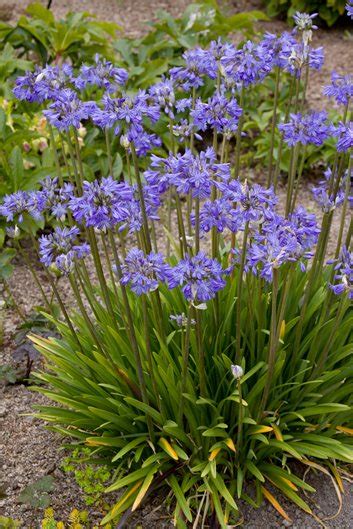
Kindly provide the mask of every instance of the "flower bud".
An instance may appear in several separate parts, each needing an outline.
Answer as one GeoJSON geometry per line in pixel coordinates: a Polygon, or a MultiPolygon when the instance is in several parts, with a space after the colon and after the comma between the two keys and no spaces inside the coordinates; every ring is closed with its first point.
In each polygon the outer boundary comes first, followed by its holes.
{"type": "Polygon", "coordinates": [[[127,136],[128,135],[122,135],[120,139],[120,144],[121,144],[123,148],[128,149],[130,146],[130,142],[127,136]]]}
{"type": "Polygon", "coordinates": [[[237,365],[231,365],[231,370],[234,377],[237,380],[241,379],[244,374],[244,372],[241,366],[237,365]]]}
{"type": "Polygon", "coordinates": [[[20,230],[18,226],[16,224],[14,227],[10,227],[6,229],[6,232],[9,237],[13,239],[15,239],[19,238],[20,234],[20,230]]]}

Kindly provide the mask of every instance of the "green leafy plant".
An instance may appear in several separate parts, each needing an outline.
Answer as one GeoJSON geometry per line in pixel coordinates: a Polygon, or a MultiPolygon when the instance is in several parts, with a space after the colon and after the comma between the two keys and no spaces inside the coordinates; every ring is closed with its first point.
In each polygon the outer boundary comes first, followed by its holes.
{"type": "Polygon", "coordinates": [[[62,463],[62,469],[66,472],[73,473],[75,480],[84,493],[84,500],[87,505],[95,505],[106,506],[106,502],[102,497],[108,485],[108,482],[111,481],[111,470],[106,466],[102,465],[99,460],[95,461],[91,456],[91,450],[88,448],[80,448],[80,447],[73,450],[72,454],[64,459],[62,463]]]}
{"type": "Polygon", "coordinates": [[[337,20],[345,14],[346,0],[265,0],[265,4],[267,7],[267,13],[271,16],[276,16],[280,14],[287,14],[288,18],[290,19],[296,11],[314,13],[312,12],[317,12],[322,20],[326,22],[328,26],[332,26],[337,20]]]}
{"type": "Polygon", "coordinates": [[[1,516],[0,517],[0,525],[1,529],[18,529],[21,527],[21,523],[12,518],[1,516]]]}
{"type": "MultiPolygon", "coordinates": [[[[83,528],[92,529],[98,529],[98,525],[92,525],[89,519],[89,515],[87,511],[81,511],[77,509],[73,509],[69,515],[66,521],[60,520],[62,521],[57,520],[57,516],[52,508],[47,508],[45,511],[43,520],[41,522],[41,529],[85,529],[83,528]]],[[[112,525],[108,525],[106,529],[112,529],[112,525]]]]}
{"type": "Polygon", "coordinates": [[[86,12],[78,13],[69,13],[65,19],[56,21],[52,12],[39,3],[33,3],[26,8],[26,15],[22,15],[15,26],[3,24],[0,28],[0,34],[4,42],[10,42],[14,48],[18,49],[23,53],[34,52],[43,64],[54,60],[59,61],[68,57],[75,61],[90,58],[96,53],[109,57],[112,51],[110,39],[115,38],[117,32],[120,28],[116,23],[96,21],[94,16],[86,12]]]}
{"type": "Polygon", "coordinates": [[[31,506],[35,508],[47,508],[50,504],[50,498],[49,493],[53,490],[54,482],[54,478],[48,475],[41,478],[26,486],[20,494],[19,499],[20,502],[31,506]]]}
{"type": "Polygon", "coordinates": [[[16,383],[17,379],[17,371],[11,365],[7,364],[3,364],[1,365],[0,366],[0,381],[4,381],[6,383],[12,384],[16,383]]]}

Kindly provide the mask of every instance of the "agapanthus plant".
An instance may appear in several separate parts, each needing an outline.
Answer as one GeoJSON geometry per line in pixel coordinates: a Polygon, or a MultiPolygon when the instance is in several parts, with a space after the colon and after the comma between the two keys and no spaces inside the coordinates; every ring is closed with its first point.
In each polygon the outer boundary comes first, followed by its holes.
{"type": "MultiPolygon", "coordinates": [[[[18,234],[25,216],[51,220],[51,227],[32,242],[62,313],[59,318],[46,297],[48,315],[57,325],[61,339],[31,338],[46,358],[48,370],[36,375],[43,384],[37,388],[62,406],[43,407],[38,414],[55,429],[87,447],[117,469],[116,479],[107,492],[123,489],[121,497],[102,521],[123,527],[129,515],[162,485],[168,486],[176,527],[184,528],[209,523],[223,529],[239,522],[238,498],[257,506],[265,497],[287,520],[277,490],[312,515],[302,492],[314,490],[300,473],[312,468],[331,475],[340,490],[339,465],[353,462],[352,431],[352,221],[350,211],[353,142],[350,124],[343,112],[340,123],[331,124],[325,111],[304,110],[310,69],[322,67],[322,51],[312,47],[313,15],[295,14],[296,31],[279,36],[267,35],[259,42],[247,42],[239,48],[218,39],[205,50],[198,48],[185,51],[182,64],[173,68],[160,82],[138,93],[122,92],[127,74],[102,58],[76,72],[54,72],[58,82],[53,93],[38,90],[53,75],[45,68],[18,80],[15,91],[19,98],[46,104],[45,114],[55,130],[50,137],[58,175],[44,181],[35,193],[20,191],[5,198],[0,210],[15,236],[11,241],[26,256],[26,248],[18,234]],[[271,127],[270,167],[266,169],[267,183],[254,181],[253,172],[243,165],[244,121],[252,90],[269,80],[274,88],[271,127]],[[305,148],[320,149],[328,139],[335,147],[335,157],[324,179],[312,191],[323,212],[320,219],[298,203],[305,148]],[[104,139],[108,164],[100,164],[92,153],[89,167],[82,161],[82,145],[78,133],[83,124],[91,136],[104,139]],[[290,95],[287,114],[280,117],[277,106],[280,85],[290,78],[290,95]],[[327,251],[333,219],[339,213],[339,231],[334,251],[327,251]],[[114,154],[119,145],[123,150],[120,180],[114,176],[114,154]],[[285,209],[276,194],[281,175],[286,189],[285,209]],[[61,294],[61,282],[70,283],[73,303],[61,294]],[[280,175],[282,155],[290,155],[289,173],[280,175]]],[[[327,93],[346,107],[350,100],[349,78],[334,75],[327,93]]]]}

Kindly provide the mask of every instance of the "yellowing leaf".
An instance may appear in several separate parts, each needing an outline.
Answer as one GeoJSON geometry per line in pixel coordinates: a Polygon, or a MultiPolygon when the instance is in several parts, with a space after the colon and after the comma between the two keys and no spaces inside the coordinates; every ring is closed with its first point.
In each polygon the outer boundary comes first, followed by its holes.
{"type": "Polygon", "coordinates": [[[257,426],[253,426],[250,431],[251,434],[256,434],[265,433],[273,431],[273,427],[264,425],[259,425],[257,426]]]}
{"type": "Polygon", "coordinates": [[[179,459],[179,456],[169,442],[164,438],[160,438],[159,443],[162,448],[172,459],[177,460],[179,459]]]}
{"type": "Polygon", "coordinates": [[[208,461],[213,461],[221,450],[221,448],[214,448],[216,449],[212,450],[208,459],[210,460],[208,461]]]}
{"type": "Polygon", "coordinates": [[[288,521],[292,521],[276,499],[275,498],[264,486],[261,486],[262,493],[263,493],[265,497],[272,505],[283,518],[288,521]]]}
{"type": "Polygon", "coordinates": [[[336,426],[336,430],[337,430],[341,432],[346,433],[348,435],[353,435],[353,429],[351,428],[346,427],[342,426],[336,426]]]}
{"type": "Polygon", "coordinates": [[[280,479],[289,486],[292,490],[297,491],[298,491],[298,488],[288,479],[281,476],[279,479],[280,479]]]}
{"type": "Polygon", "coordinates": [[[274,424],[272,426],[275,436],[278,441],[284,441],[282,434],[278,426],[274,424]]]}
{"type": "Polygon", "coordinates": [[[231,438],[227,438],[224,442],[229,449],[230,449],[234,452],[236,452],[236,448],[232,439],[231,438]]]}
{"type": "Polygon", "coordinates": [[[144,481],[140,490],[137,495],[135,500],[132,506],[132,511],[136,510],[136,509],[140,504],[142,500],[147,492],[153,480],[155,472],[155,469],[147,475],[144,481]]]}
{"type": "Polygon", "coordinates": [[[118,513],[119,510],[124,503],[133,495],[143,482],[143,480],[139,480],[139,481],[123,494],[119,500],[101,522],[100,526],[101,525],[102,525],[113,519],[118,513]]]}
{"type": "Polygon", "coordinates": [[[282,320],[280,328],[280,336],[279,336],[281,340],[283,340],[285,333],[286,328],[286,324],[285,320],[282,320]]]}

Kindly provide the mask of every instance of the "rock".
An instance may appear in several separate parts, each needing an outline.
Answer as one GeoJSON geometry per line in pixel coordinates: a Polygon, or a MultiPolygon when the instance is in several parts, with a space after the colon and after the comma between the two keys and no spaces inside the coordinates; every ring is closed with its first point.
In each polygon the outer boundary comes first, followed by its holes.
{"type": "Polygon", "coordinates": [[[0,418],[1,418],[5,417],[7,413],[6,409],[4,405],[0,405],[0,418]]]}

